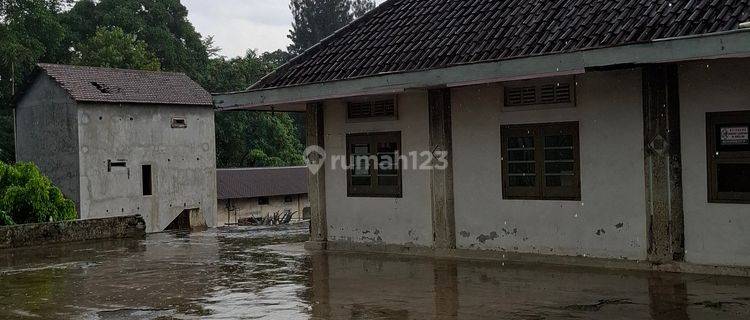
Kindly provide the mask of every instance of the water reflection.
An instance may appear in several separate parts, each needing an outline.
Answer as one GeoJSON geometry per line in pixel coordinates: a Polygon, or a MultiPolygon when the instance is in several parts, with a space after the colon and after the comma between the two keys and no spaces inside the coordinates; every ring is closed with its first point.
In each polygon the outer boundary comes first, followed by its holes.
{"type": "MultiPolygon", "coordinates": [[[[153,234],[143,240],[98,242],[0,252],[0,318],[150,319],[463,319],[749,319],[750,279],[622,272],[578,268],[523,265],[348,253],[308,255],[297,243],[289,243],[288,235],[225,229],[192,234],[153,234]]],[[[297,232],[296,241],[305,236],[297,232]]]]}

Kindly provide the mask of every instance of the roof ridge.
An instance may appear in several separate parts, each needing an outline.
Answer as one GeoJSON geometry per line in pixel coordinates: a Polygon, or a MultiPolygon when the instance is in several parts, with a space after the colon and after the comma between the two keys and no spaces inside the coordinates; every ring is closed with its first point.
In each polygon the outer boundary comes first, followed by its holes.
{"type": "Polygon", "coordinates": [[[161,74],[169,74],[187,76],[187,74],[183,72],[156,70],[158,71],[136,69],[118,68],[89,66],[79,65],[56,64],[52,63],[37,63],[37,66],[43,69],[46,69],[45,66],[55,67],[59,67],[72,69],[76,68],[81,69],[106,70],[109,70],[138,73],[161,74]]]}
{"type": "Polygon", "coordinates": [[[322,48],[326,43],[331,41],[334,38],[339,36],[349,29],[353,28],[358,25],[371,18],[371,16],[386,9],[395,3],[402,0],[386,0],[375,8],[369,11],[360,17],[340,28],[330,35],[322,39],[317,43],[303,52],[275,69],[270,73],[262,77],[262,78],[246,89],[246,91],[251,91],[266,80],[275,76],[278,72],[283,71],[296,61],[314,53],[316,51],[322,48]]]}

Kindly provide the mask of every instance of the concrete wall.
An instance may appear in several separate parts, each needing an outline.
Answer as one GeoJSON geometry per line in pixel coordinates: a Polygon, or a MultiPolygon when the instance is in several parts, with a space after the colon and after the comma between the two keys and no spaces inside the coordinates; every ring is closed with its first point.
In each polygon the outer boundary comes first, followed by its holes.
{"type": "Polygon", "coordinates": [[[287,209],[295,213],[292,220],[302,220],[303,209],[310,206],[309,200],[307,195],[291,195],[293,202],[285,202],[285,196],[277,196],[269,197],[269,205],[258,205],[258,198],[236,199],[231,199],[231,205],[239,210],[228,213],[227,200],[218,200],[217,204],[218,216],[218,225],[223,226],[227,224],[236,224],[238,219],[248,218],[252,216],[259,217],[271,216],[277,212],[282,212],[287,209]]]}
{"type": "Polygon", "coordinates": [[[185,209],[200,209],[204,216],[208,227],[216,227],[216,191],[214,113],[211,107],[137,105],[115,105],[81,104],[77,116],[79,126],[81,205],[82,218],[95,218],[137,214],[141,214],[146,222],[148,232],[161,231],[185,209]],[[142,188],[142,165],[151,165],[153,173],[153,196],[144,196],[142,188]],[[182,117],[187,119],[187,129],[171,128],[171,117],[182,117]],[[126,168],[115,167],[108,173],[108,161],[126,160],[126,168]]]}
{"type": "Polygon", "coordinates": [[[79,204],[79,194],[78,135],[75,104],[68,94],[47,76],[43,75],[37,78],[35,82],[30,86],[23,99],[16,105],[16,160],[20,162],[33,162],[40,168],[41,172],[51,179],[54,184],[59,187],[66,197],[79,204]]]}
{"type": "MultiPolygon", "coordinates": [[[[432,229],[430,201],[429,171],[403,170],[403,198],[347,198],[347,173],[338,163],[334,169],[329,160],[326,164],[326,196],[328,235],[328,241],[356,242],[377,245],[387,244],[402,245],[429,246],[432,244],[432,229]]],[[[424,91],[401,94],[398,98],[398,107],[399,119],[394,121],[347,122],[346,101],[326,101],[325,106],[325,146],[330,160],[333,155],[346,155],[346,133],[401,131],[402,153],[429,151],[427,93],[424,91]]]]}
{"type": "Polygon", "coordinates": [[[455,208],[457,244],[461,249],[482,249],[558,255],[579,255],[612,258],[645,259],[647,251],[647,227],[645,200],[641,74],[639,69],[589,73],[577,77],[577,108],[537,109],[531,108],[521,111],[508,111],[503,108],[503,89],[501,85],[482,85],[452,89],[455,208]],[[504,200],[502,196],[501,151],[501,125],[513,124],[560,122],[578,121],[580,130],[581,186],[582,201],[548,201],[504,200]]]}
{"type": "Polygon", "coordinates": [[[749,204],[728,204],[708,203],[706,136],[706,112],[741,111],[750,111],[750,59],[733,59],[687,63],[680,66],[681,133],[682,137],[683,177],[686,248],[686,260],[693,263],[704,264],[735,265],[750,265],[750,208],[749,204]]]}
{"type": "Polygon", "coordinates": [[[126,238],[136,238],[144,236],[145,224],[142,217],[137,215],[98,219],[69,221],[35,224],[29,224],[0,227],[0,249],[16,248],[92,240],[126,238]]]}

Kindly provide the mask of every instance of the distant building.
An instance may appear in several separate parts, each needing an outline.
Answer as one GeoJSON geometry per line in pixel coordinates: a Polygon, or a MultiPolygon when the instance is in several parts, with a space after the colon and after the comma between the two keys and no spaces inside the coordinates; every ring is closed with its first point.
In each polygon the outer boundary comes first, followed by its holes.
{"type": "Polygon", "coordinates": [[[286,167],[278,168],[217,169],[218,209],[218,225],[236,224],[240,219],[252,217],[263,217],[272,216],[276,213],[280,214],[287,210],[294,214],[294,220],[300,220],[304,218],[304,213],[309,206],[309,201],[307,196],[308,172],[307,167],[286,167]]]}
{"type": "Polygon", "coordinates": [[[214,113],[210,94],[184,74],[41,64],[32,82],[18,98],[15,113],[17,161],[32,161],[71,199],[76,202],[81,219],[140,214],[146,219],[148,233],[162,231],[172,223],[194,227],[216,226],[216,197],[214,113]]]}

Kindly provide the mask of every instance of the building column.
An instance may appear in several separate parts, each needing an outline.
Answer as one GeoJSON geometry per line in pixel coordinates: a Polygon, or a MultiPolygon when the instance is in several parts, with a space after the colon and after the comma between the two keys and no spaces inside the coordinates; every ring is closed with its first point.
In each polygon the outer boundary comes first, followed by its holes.
{"type": "Polygon", "coordinates": [[[649,260],[656,263],[684,260],[684,225],[681,160],[680,115],[678,69],[676,65],[648,65],[643,68],[643,78],[645,158],[646,199],[649,229],[648,230],[648,252],[649,260]]]}
{"type": "Polygon", "coordinates": [[[451,102],[450,89],[446,88],[429,90],[428,94],[429,114],[429,139],[431,151],[434,156],[433,165],[439,166],[441,157],[447,161],[447,167],[443,170],[434,167],[431,173],[431,195],[433,238],[433,244],[436,250],[450,250],[456,248],[456,238],[454,209],[452,147],[451,102]]]}
{"type": "MultiPolygon", "coordinates": [[[[326,250],[327,230],[325,179],[324,155],[314,152],[310,153],[308,152],[305,156],[310,167],[320,166],[319,171],[311,170],[308,176],[308,195],[311,209],[310,236],[310,240],[305,247],[310,250],[326,250]]],[[[324,108],[323,103],[311,103],[307,105],[306,114],[307,147],[316,146],[321,148],[325,148],[324,119],[324,108]]]]}

